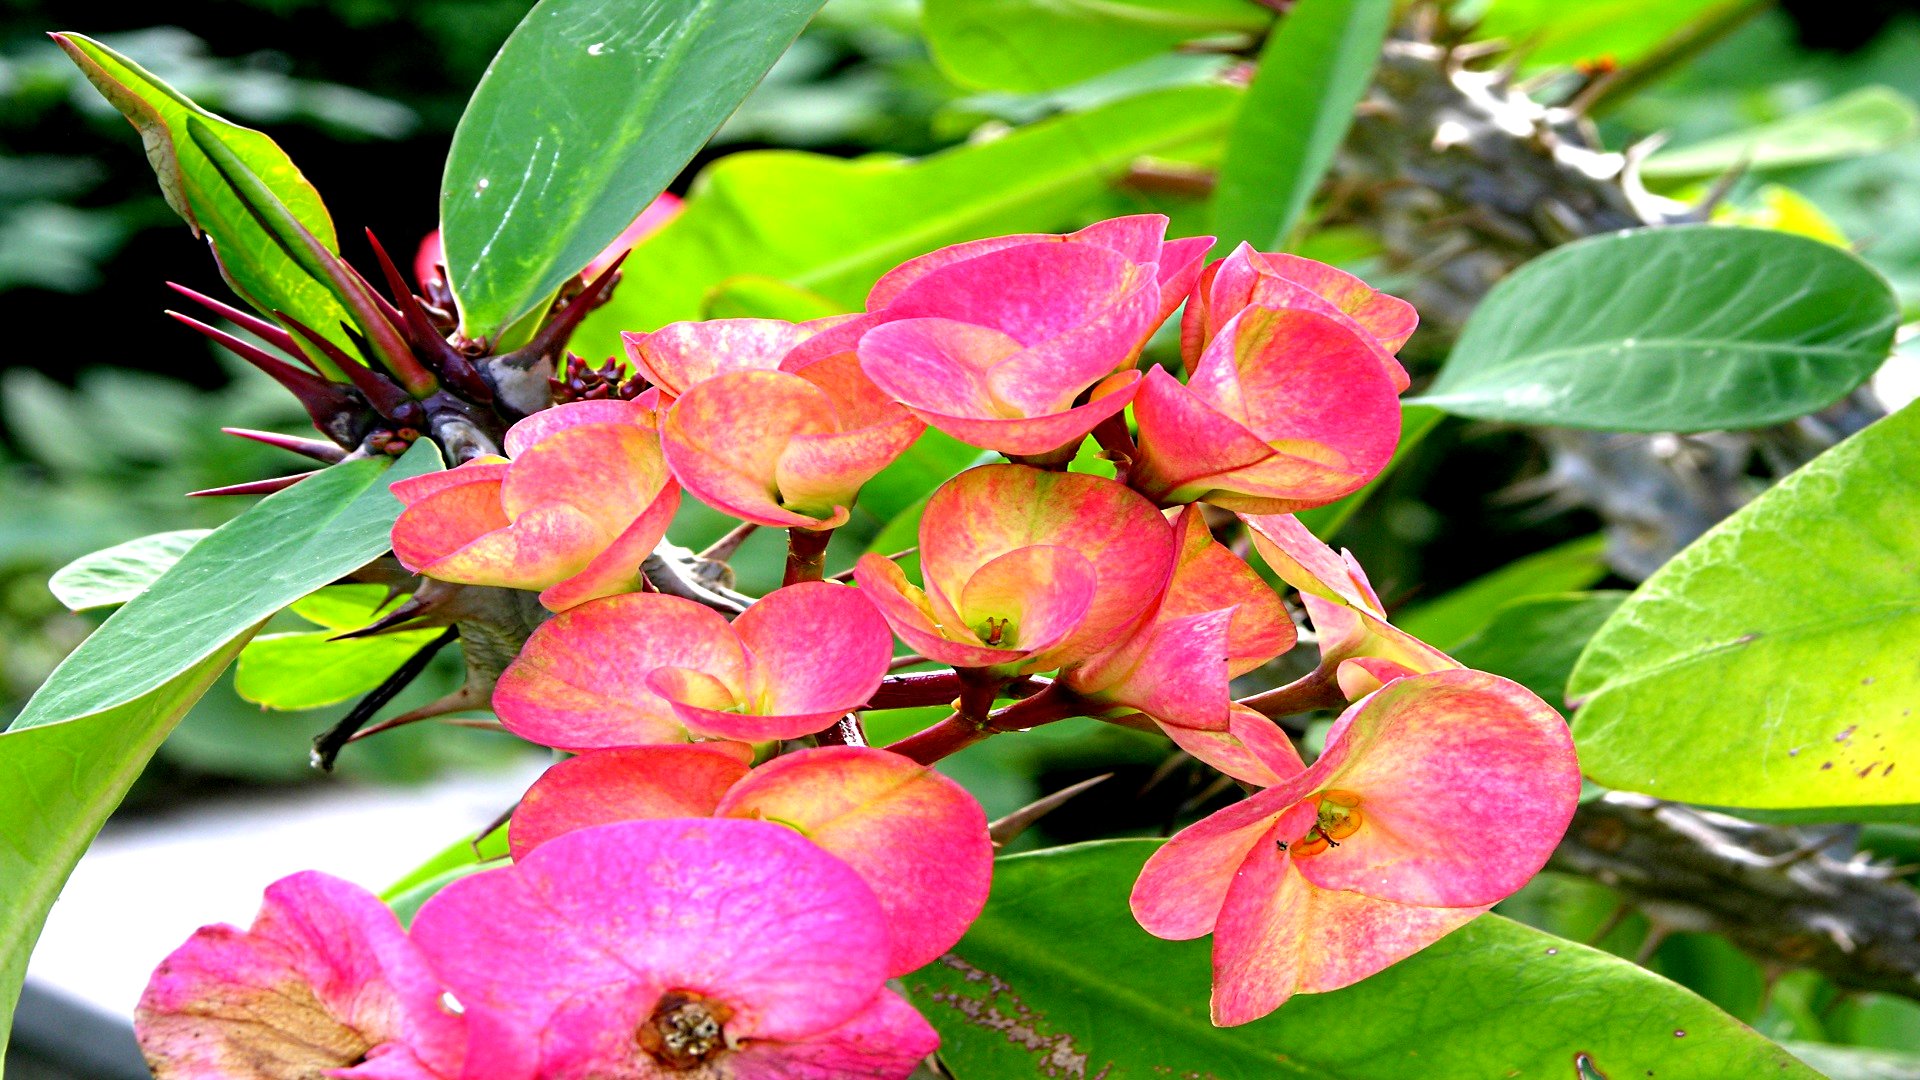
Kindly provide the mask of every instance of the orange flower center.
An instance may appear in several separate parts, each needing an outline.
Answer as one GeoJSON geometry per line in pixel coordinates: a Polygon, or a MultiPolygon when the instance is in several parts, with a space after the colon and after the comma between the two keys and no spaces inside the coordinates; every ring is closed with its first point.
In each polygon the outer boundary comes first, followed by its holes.
{"type": "Polygon", "coordinates": [[[674,990],[663,995],[651,1016],[641,1025],[636,1034],[639,1046],[668,1070],[688,1070],[698,1067],[728,1048],[723,1025],[733,1016],[733,1010],[721,1003],[688,991],[674,990]]]}
{"type": "Polygon", "coordinates": [[[1327,851],[1355,833],[1365,821],[1360,808],[1361,798],[1354,793],[1330,788],[1311,797],[1316,804],[1317,813],[1316,824],[1299,840],[1289,847],[1281,845],[1296,858],[1313,856],[1327,851]]]}

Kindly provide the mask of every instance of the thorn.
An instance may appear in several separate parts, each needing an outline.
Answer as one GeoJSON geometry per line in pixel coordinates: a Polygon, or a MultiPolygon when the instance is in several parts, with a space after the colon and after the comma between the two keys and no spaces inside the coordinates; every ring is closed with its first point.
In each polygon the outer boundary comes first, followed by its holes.
{"type": "Polygon", "coordinates": [[[189,492],[187,497],[206,497],[240,495],[265,495],[286,489],[324,470],[313,470],[302,473],[189,492]]]}
{"type": "Polygon", "coordinates": [[[170,309],[168,316],[209,338],[259,369],[279,383],[298,399],[318,430],[343,446],[358,445],[360,417],[366,401],[349,387],[320,377],[226,332],[170,309]]]}
{"type": "MultiPolygon", "coordinates": [[[[349,735],[346,742],[354,742],[392,729],[452,713],[487,708],[490,702],[490,693],[476,689],[470,684],[425,705],[349,735]]],[[[496,726],[490,721],[486,726],[496,726]]]]}
{"type": "Polygon", "coordinates": [[[1005,846],[1046,815],[1077,796],[1111,778],[1115,774],[1108,772],[1077,783],[1041,798],[988,825],[989,836],[996,848],[1005,846]]]}
{"type": "Polygon", "coordinates": [[[418,298],[407,286],[406,280],[369,227],[366,236],[398,308],[395,314],[396,323],[404,330],[412,347],[468,398],[483,404],[492,402],[492,388],[480,375],[468,358],[452,347],[435,327],[431,316],[418,298]]]}
{"type": "Polygon", "coordinates": [[[450,628],[417,651],[383,682],[359,701],[342,720],[314,739],[310,760],[314,768],[330,772],[339,753],[370,719],[422,673],[437,653],[458,636],[457,628],[450,628]]]}
{"type": "Polygon", "coordinates": [[[304,357],[291,335],[284,328],[174,282],[166,282],[169,288],[239,326],[272,345],[304,361],[304,357]]]}
{"type": "Polygon", "coordinates": [[[744,522],[735,527],[697,554],[696,558],[713,562],[724,562],[730,559],[744,542],[761,527],[755,522],[744,522]]]}
{"type": "MultiPolygon", "coordinates": [[[[885,558],[890,561],[897,561],[913,554],[918,550],[917,545],[886,555],[885,558]]],[[[855,568],[850,568],[830,576],[824,580],[842,582],[853,579],[855,572],[855,568]]]]}
{"type": "Polygon", "coordinates": [[[424,425],[426,418],[424,411],[403,387],[357,360],[319,333],[283,311],[274,314],[320,350],[337,365],[380,414],[400,424],[416,427],[424,425]]]}
{"type": "Polygon", "coordinates": [[[526,346],[496,359],[521,367],[529,367],[540,358],[560,351],[586,316],[607,299],[620,267],[632,251],[628,250],[618,257],[560,311],[547,322],[526,346]]]}
{"type": "Polygon", "coordinates": [[[1746,174],[1750,164],[1748,160],[1743,160],[1716,178],[1706,194],[1694,209],[1700,220],[1707,220],[1746,174]]]}
{"type": "Polygon", "coordinates": [[[919,664],[928,662],[927,657],[914,653],[910,653],[892,658],[888,665],[887,672],[893,672],[919,664]]]}
{"type": "Polygon", "coordinates": [[[271,432],[243,428],[223,427],[221,432],[282,449],[330,464],[337,463],[346,456],[346,451],[329,442],[271,432]]]}

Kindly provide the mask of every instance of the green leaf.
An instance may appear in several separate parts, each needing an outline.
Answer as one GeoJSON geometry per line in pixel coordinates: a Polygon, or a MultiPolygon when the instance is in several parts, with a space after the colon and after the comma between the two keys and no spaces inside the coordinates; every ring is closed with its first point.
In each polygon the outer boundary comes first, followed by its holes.
{"type": "Polygon", "coordinates": [[[448,270],[467,334],[495,336],[554,292],[612,242],[701,148],[800,32],[823,0],[541,0],[520,23],[488,68],[456,130],[443,179],[440,210],[448,270]]]}
{"type": "Polygon", "coordinates": [[[1439,649],[1449,651],[1483,629],[1500,606],[1512,600],[1548,594],[1578,591],[1596,583],[1609,572],[1605,560],[1606,537],[1595,533],[1521,559],[1432,600],[1409,607],[1395,615],[1394,624],[1439,649]]]}
{"type": "Polygon", "coordinates": [[[1920,670],[1914,650],[1920,630],[1920,403],[1873,424],[1792,474],[1689,546],[1644,583],[1590,642],[1572,676],[1568,693],[1581,703],[1574,728],[1583,768],[1596,782],[1671,799],[1735,807],[1780,808],[1920,804],[1920,670]]]}
{"type": "Polygon", "coordinates": [[[1489,672],[1517,681],[1557,708],[1565,708],[1567,680],[1581,652],[1599,628],[1630,594],[1623,591],[1600,591],[1524,597],[1500,606],[1481,630],[1448,651],[1465,666],[1489,672]]]}
{"type": "Polygon", "coordinates": [[[421,906],[436,893],[455,880],[503,863],[509,854],[507,826],[502,825],[481,836],[465,838],[452,844],[410,872],[382,893],[382,898],[395,912],[403,924],[409,925],[421,906]]]}
{"type": "Polygon", "coordinates": [[[817,294],[776,279],[757,275],[740,275],[717,284],[703,299],[702,319],[750,318],[775,318],[793,322],[802,322],[847,312],[846,308],[817,294]]]}
{"type": "Polygon", "coordinates": [[[1852,1046],[1802,1042],[1784,1044],[1795,1056],[1817,1069],[1830,1080],[1920,1080],[1920,1055],[1852,1046]]]}
{"type": "Polygon", "coordinates": [[[6,1031],[30,950],[57,892],[85,848],[175,724],[227,666],[263,621],[282,607],[382,553],[400,506],[386,488],[393,480],[438,466],[437,452],[423,439],[396,463],[372,458],[343,463],[262,500],[196,544],[145,590],[114,613],[57,668],[0,740],[0,881],[0,1030],[6,1031]]]}
{"type": "Polygon", "coordinates": [[[321,631],[274,634],[256,638],[241,654],[236,667],[235,690],[244,699],[278,711],[314,708],[354,698],[374,689],[440,632],[436,629],[398,632],[365,638],[334,640],[336,634],[368,625],[389,602],[388,590],[378,585],[331,586],[292,604],[293,612],[325,628],[321,631]]]}
{"type": "Polygon", "coordinates": [[[1579,61],[1608,57],[1620,64],[1630,64],[1655,51],[1664,41],[1698,21],[1704,21],[1726,11],[1752,4],[1752,0],[1582,0],[1572,5],[1563,0],[1492,0],[1475,30],[1476,38],[1504,40],[1523,48],[1528,70],[1573,64],[1579,61]]]}
{"type": "Polygon", "coordinates": [[[1047,1075],[1139,1080],[1196,1075],[1225,1080],[1576,1077],[1576,1059],[1584,1055],[1594,1076],[1703,1080],[1764,1076],[1792,1080],[1818,1080],[1817,1074],[1696,995],[1629,962],[1495,916],[1484,916],[1408,960],[1342,991],[1296,997],[1269,1018],[1238,1028],[1217,1029],[1208,1022],[1208,942],[1160,942],[1139,929],[1128,912],[1128,892],[1154,841],[1122,840],[1078,845],[1000,859],[986,911],[949,956],[905,978],[909,992],[943,1037],[940,1055],[958,1080],[1047,1075]]]}
{"type": "Polygon", "coordinates": [[[1658,152],[1643,163],[1641,174],[1650,179],[1676,180],[1705,178],[1742,168],[1756,171],[1822,163],[1880,153],[1910,142],[1920,130],[1920,112],[1909,98],[1885,86],[1868,86],[1769,124],[1687,146],[1658,152]]]}
{"type": "Polygon", "coordinates": [[[1393,455],[1385,467],[1361,489],[1332,503],[1296,513],[1296,517],[1316,535],[1330,542],[1348,521],[1378,490],[1437,426],[1444,417],[1442,411],[1422,406],[1402,404],[1401,437],[1393,455]]]}
{"type": "Polygon", "coordinates": [[[1273,13],[1248,0],[925,0],[922,29],[938,64],[957,81],[976,87],[1028,92],[1051,90],[1113,71],[1196,40],[1257,34],[1273,21],[1273,13]]]}
{"type": "Polygon", "coordinates": [[[212,532],[206,528],[157,533],[138,538],[83,556],[55,572],[48,581],[48,589],[71,611],[79,611],[122,604],[138,595],[175,563],[197,542],[212,532]]]}
{"type": "Polygon", "coordinates": [[[138,129],[166,200],[196,231],[209,237],[226,280],[254,307],[264,313],[283,310],[355,353],[354,343],[337,327],[353,320],[324,284],[300,267],[249,212],[200,147],[187,134],[188,120],[196,120],[216,132],[221,140],[329,251],[338,252],[337,235],[321,196],[288,157],[267,135],[232,123],[203,109],[126,57],[80,34],[54,34],[55,40],[102,95],[138,129]]]}
{"type": "Polygon", "coordinates": [[[1138,158],[1217,140],[1240,91],[1213,85],[1158,91],[1023,127],[999,139],[957,147],[916,160],[870,158],[853,161],[802,152],[748,152],[722,158],[700,176],[681,216],[642,243],[623,269],[624,281],[610,302],[590,317],[575,339],[581,355],[621,355],[619,333],[700,317],[705,296],[714,286],[743,273],[773,277],[856,311],[873,282],[893,265],[941,246],[992,235],[1081,224],[1087,210],[1138,158]]]}
{"type": "Polygon", "coordinates": [[[1881,276],[1851,254],[1803,237],[1753,229],[1699,225],[1618,232],[1565,245],[1527,264],[1495,286],[1470,319],[1444,369],[1420,402],[1479,419],[1621,431],[1697,431],[1767,425],[1807,414],[1834,402],[1874,372],[1890,353],[1899,313],[1894,295],[1881,276]]]}
{"type": "Polygon", "coordinates": [[[112,707],[62,723],[12,729],[0,735],[0,833],[0,1056],[4,1052],[29,957],[51,906],[88,845],[177,722],[217,678],[253,631],[248,628],[152,689],[112,707]]]}
{"type": "Polygon", "coordinates": [[[162,686],[293,601],[374,559],[388,549],[388,533],[401,507],[386,489],[392,481],[438,467],[438,453],[428,441],[420,440],[390,470],[386,461],[366,459],[339,464],[265,499],[202,540],[144,592],[114,613],[56,669],[14,722],[14,730],[69,721],[131,702],[162,686]]]}
{"type": "Polygon", "coordinates": [[[1262,49],[1259,66],[1228,141],[1213,204],[1213,226],[1227,250],[1243,240],[1260,250],[1282,250],[1318,187],[1350,125],[1357,105],[1368,88],[1393,15],[1393,0],[1300,0],[1287,14],[1262,49]]]}

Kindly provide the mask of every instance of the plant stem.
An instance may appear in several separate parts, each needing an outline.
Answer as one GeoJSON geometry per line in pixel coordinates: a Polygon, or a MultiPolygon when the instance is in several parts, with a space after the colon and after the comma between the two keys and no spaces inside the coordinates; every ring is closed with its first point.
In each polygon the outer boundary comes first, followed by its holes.
{"type": "Polygon", "coordinates": [[[865,747],[869,745],[857,713],[853,713],[840,718],[827,728],[814,734],[814,739],[817,746],[833,746],[837,745],[865,747]]]}
{"type": "Polygon", "coordinates": [[[697,555],[701,559],[717,562],[726,562],[734,555],[742,544],[761,527],[757,522],[744,522],[729,531],[697,555]]]}
{"type": "Polygon", "coordinates": [[[991,714],[982,722],[971,721],[958,712],[915,734],[890,745],[886,749],[925,765],[930,765],[958,751],[996,734],[1028,729],[1082,714],[1081,703],[1077,697],[1055,684],[1050,684],[1042,691],[991,714]]]}
{"type": "Polygon", "coordinates": [[[829,529],[811,530],[799,528],[790,528],[787,560],[783,580],[783,586],[822,580],[824,575],[825,552],[834,530],[829,529]]]}
{"type": "Polygon", "coordinates": [[[1343,709],[1347,703],[1334,678],[1335,666],[1323,666],[1289,684],[1240,700],[1239,704],[1245,705],[1273,719],[1319,709],[1343,709]]]}
{"type": "Polygon", "coordinates": [[[317,737],[312,745],[311,760],[316,768],[330,772],[339,753],[367,722],[423,672],[438,652],[460,635],[457,627],[449,627],[412,655],[382,683],[360,700],[343,719],[317,737]]]}
{"type": "Polygon", "coordinates": [[[880,687],[863,708],[869,710],[920,707],[931,705],[952,703],[959,695],[961,682],[959,673],[950,669],[945,671],[891,675],[884,678],[880,687]]]}

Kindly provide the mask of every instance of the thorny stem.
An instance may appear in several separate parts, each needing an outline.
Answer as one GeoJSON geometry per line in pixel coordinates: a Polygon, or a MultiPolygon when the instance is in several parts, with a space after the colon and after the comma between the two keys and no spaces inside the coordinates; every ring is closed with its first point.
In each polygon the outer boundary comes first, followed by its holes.
{"type": "Polygon", "coordinates": [[[920,707],[953,702],[960,694],[960,674],[950,669],[945,671],[891,675],[884,678],[880,687],[862,708],[868,710],[920,707]]]}
{"type": "Polygon", "coordinates": [[[787,561],[783,578],[783,586],[822,580],[824,575],[825,552],[832,535],[833,529],[810,530],[796,527],[788,530],[789,537],[787,561]]]}
{"type": "Polygon", "coordinates": [[[340,751],[368,721],[422,673],[438,652],[458,637],[457,627],[449,627],[411,656],[391,675],[359,701],[345,717],[314,740],[310,758],[312,765],[324,771],[331,771],[340,751]]]}
{"type": "Polygon", "coordinates": [[[1049,684],[1046,688],[1030,697],[1015,702],[989,715],[981,722],[971,721],[958,712],[915,734],[890,745],[886,749],[924,765],[930,765],[960,750],[997,734],[1028,729],[1083,714],[1083,704],[1078,697],[1057,684],[1049,684]]]}
{"type": "Polygon", "coordinates": [[[1335,665],[1323,665],[1292,683],[1239,700],[1239,704],[1247,706],[1272,719],[1320,709],[1343,709],[1347,702],[1335,679],[1335,665]]]}
{"type": "Polygon", "coordinates": [[[838,745],[863,747],[869,745],[857,712],[840,718],[827,728],[814,734],[814,739],[817,746],[829,746],[838,745]]]}
{"type": "Polygon", "coordinates": [[[734,555],[742,544],[761,527],[757,522],[743,522],[728,532],[698,554],[698,558],[715,562],[726,562],[734,555]]]}

